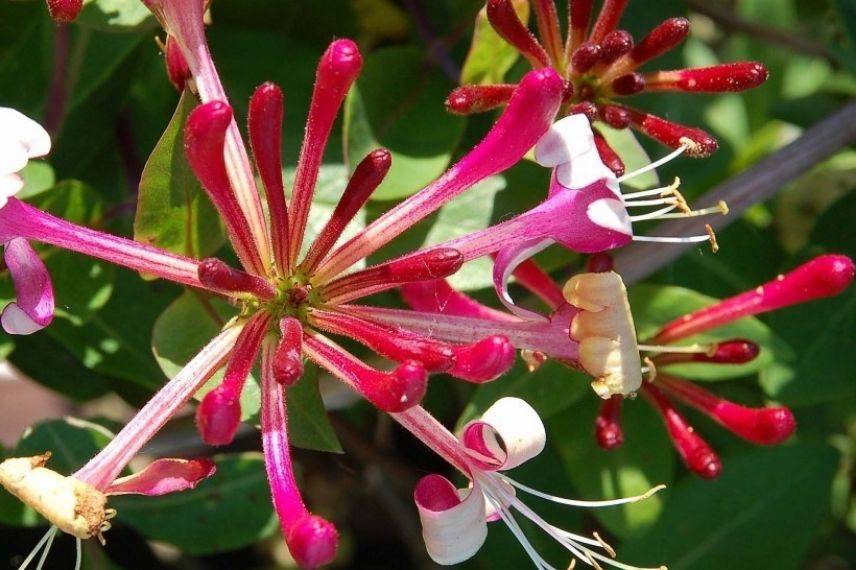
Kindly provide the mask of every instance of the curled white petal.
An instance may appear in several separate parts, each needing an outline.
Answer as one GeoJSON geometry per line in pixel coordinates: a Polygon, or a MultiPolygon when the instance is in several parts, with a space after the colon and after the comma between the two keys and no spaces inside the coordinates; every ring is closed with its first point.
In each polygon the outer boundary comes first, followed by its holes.
{"type": "Polygon", "coordinates": [[[607,199],[598,199],[587,206],[587,216],[593,223],[601,227],[616,231],[626,235],[632,235],[632,227],[630,218],[623,203],[617,200],[607,199]]]}
{"type": "Polygon", "coordinates": [[[499,400],[486,411],[481,419],[468,423],[462,431],[461,440],[476,460],[487,468],[502,470],[513,469],[539,454],[544,449],[546,442],[546,433],[543,423],[535,410],[521,398],[507,397],[499,400]]]}
{"type": "Polygon", "coordinates": [[[460,563],[472,557],[481,547],[487,536],[486,507],[483,493],[477,481],[462,500],[459,493],[449,481],[438,475],[430,475],[420,480],[414,492],[414,497],[422,526],[424,539],[429,556],[438,564],[449,565],[460,563]]]}

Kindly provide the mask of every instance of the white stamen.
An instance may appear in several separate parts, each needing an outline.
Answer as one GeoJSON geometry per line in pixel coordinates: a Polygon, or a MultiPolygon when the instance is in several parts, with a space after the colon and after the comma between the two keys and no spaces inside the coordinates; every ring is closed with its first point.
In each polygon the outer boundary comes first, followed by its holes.
{"type": "Polygon", "coordinates": [[[678,353],[701,354],[710,354],[711,352],[716,350],[716,344],[695,344],[683,346],[653,345],[643,344],[639,344],[638,347],[641,351],[663,353],[678,353]]]}
{"type": "Polygon", "coordinates": [[[722,201],[716,206],[698,210],[666,215],[662,215],[661,219],[693,217],[716,214],[727,215],[729,211],[726,203],[722,201]]]}
{"type": "Polygon", "coordinates": [[[665,204],[677,205],[678,201],[673,197],[666,198],[647,200],[629,201],[625,201],[625,206],[629,208],[636,207],[657,206],[665,204]]]}
{"type": "Polygon", "coordinates": [[[583,501],[570,499],[547,494],[520,483],[501,473],[495,473],[495,475],[515,487],[532,495],[560,504],[588,508],[593,508],[614,506],[632,503],[647,499],[661,490],[667,487],[664,485],[659,485],[653,488],[641,495],[617,499],[601,501],[583,501]]]}
{"type": "Polygon", "coordinates": [[[58,530],[56,526],[52,526],[39,541],[27,557],[18,568],[18,570],[25,570],[30,563],[38,554],[44,544],[52,538],[58,530]]]}
{"type": "MultiPolygon", "coordinates": [[[[679,206],[676,205],[671,205],[671,206],[664,208],[645,214],[633,216],[630,216],[631,221],[635,222],[638,221],[661,218],[669,216],[668,212],[670,212],[679,206]]],[[[678,214],[679,216],[683,216],[683,214],[678,214]]]]}
{"type": "Polygon", "coordinates": [[[80,538],[76,538],[76,553],[75,570],[81,570],[82,562],[82,541],[80,538]]]}
{"type": "Polygon", "coordinates": [[[522,546],[538,569],[552,570],[556,570],[543,559],[537,552],[526,537],[513,515],[505,508],[499,500],[489,494],[485,497],[494,507],[497,512],[515,537],[522,546]]]}
{"type": "Polygon", "coordinates": [[[660,166],[669,162],[684,153],[690,146],[682,143],[676,150],[665,156],[641,168],[625,174],[617,179],[619,183],[638,176],[655,169],[660,166]]]}
{"type": "Polygon", "coordinates": [[[707,241],[711,241],[709,235],[680,237],[664,236],[634,236],[631,238],[635,241],[667,243],[699,243],[707,241]]]}
{"type": "Polygon", "coordinates": [[[675,177],[674,181],[670,185],[656,188],[623,194],[622,196],[625,200],[650,196],[654,195],[665,196],[675,193],[681,182],[679,177],[675,177]]]}
{"type": "Polygon", "coordinates": [[[57,527],[53,526],[49,532],[48,539],[44,547],[42,554],[36,567],[36,570],[42,570],[46,561],[52,546],[54,540],[58,531],[57,527]]]}

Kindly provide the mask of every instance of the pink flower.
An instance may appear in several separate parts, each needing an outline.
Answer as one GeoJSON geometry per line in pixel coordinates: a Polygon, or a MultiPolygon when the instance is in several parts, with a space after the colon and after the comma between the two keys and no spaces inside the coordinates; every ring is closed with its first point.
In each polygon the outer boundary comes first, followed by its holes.
{"type": "Polygon", "coordinates": [[[462,342],[479,335],[503,332],[534,367],[549,357],[594,377],[592,388],[605,400],[596,421],[595,432],[600,447],[612,450],[625,442],[620,420],[621,402],[640,391],[662,416],[670,437],[688,468],[703,477],[714,478],[722,471],[718,457],[673,405],[671,398],[697,409],[739,437],[758,445],[774,445],[785,441],[797,427],[792,412],[784,406],[750,408],[725,400],[697,385],[668,373],[668,365],[690,362],[730,365],[750,362],[760,353],[758,345],[747,339],[731,339],[711,344],[676,344],[698,334],[745,317],[841,293],[854,279],[854,264],[846,255],[822,255],[759,287],[673,320],[643,344],[638,342],[624,286],[605,256],[592,256],[588,272],[571,277],[562,290],[530,260],[513,270],[518,282],[542,300],[553,311],[546,316],[517,307],[512,314],[493,310],[452,289],[444,280],[403,285],[401,294],[414,311],[361,307],[361,314],[410,329],[434,334],[437,339],[462,342]]]}
{"type": "MultiPolygon", "coordinates": [[[[506,110],[485,138],[438,179],[384,214],[352,238],[337,246],[341,233],[383,179],[390,166],[391,155],[382,148],[371,153],[358,165],[330,219],[301,259],[305,230],[323,154],[336,116],[349,89],[360,72],[362,56],[352,40],[334,40],[319,62],[303,143],[289,200],[283,185],[280,150],[283,94],[277,86],[266,82],[251,96],[248,130],[252,156],[268,206],[264,210],[250,159],[205,42],[202,0],[150,0],[146,2],[182,54],[202,103],[189,116],[185,130],[185,150],[189,163],[222,218],[242,268],[234,268],[217,259],[195,260],[69,223],[12,198],[0,212],[0,240],[7,243],[23,239],[39,241],[110,261],[128,268],[227,297],[239,308],[239,315],[150,400],[111,442],[74,476],[99,490],[108,488],[128,462],[219,368],[226,367],[223,381],[203,398],[196,415],[200,435],[212,446],[230,443],[240,422],[240,393],[257,358],[262,362],[262,428],[265,457],[274,503],[288,547],[301,567],[319,567],[334,558],[338,537],[332,524],[310,513],[301,499],[292,470],[287,433],[287,389],[302,375],[304,357],[315,362],[381,409],[396,415],[415,409],[424,395],[429,373],[442,371],[472,383],[494,380],[511,366],[516,353],[503,333],[482,335],[465,342],[442,342],[418,332],[394,327],[351,309],[354,301],[407,283],[442,278],[456,272],[465,259],[454,247],[443,247],[355,270],[354,265],[479,181],[513,166],[537,141],[552,123],[562,95],[562,80],[550,69],[534,71],[522,79],[506,110]],[[391,370],[375,370],[344,349],[327,335],[343,336],[361,343],[398,364],[391,370]]],[[[32,278],[26,276],[15,283],[29,294],[32,278]]],[[[30,297],[21,293],[17,304],[32,306],[30,297]]]]}
{"type": "Polygon", "coordinates": [[[429,475],[422,478],[416,486],[414,497],[423,527],[423,535],[430,557],[439,564],[447,565],[461,563],[473,556],[480,548],[487,536],[488,523],[502,520],[526,551],[537,569],[553,568],[535,549],[523,532],[516,517],[523,515],[568,551],[572,559],[571,567],[577,559],[596,568],[602,563],[619,568],[632,569],[637,568],[614,560],[616,553],[596,532],[590,537],[573,533],[549,524],[517,495],[517,491],[563,505],[588,508],[609,507],[643,500],[664,487],[659,486],[640,496],[607,501],[587,502],[550,495],[522,484],[501,472],[516,467],[535,457],[545,448],[546,436],[543,424],[533,408],[519,398],[502,398],[490,407],[481,418],[466,424],[456,438],[420,408],[396,415],[395,419],[412,432],[420,434],[420,438],[469,478],[470,484],[467,489],[458,489],[447,479],[439,475],[429,475]]]}
{"type": "MultiPolygon", "coordinates": [[[[594,23],[590,25],[593,2],[589,0],[576,0],[570,3],[567,37],[563,40],[554,0],[531,1],[536,17],[538,38],[518,18],[512,0],[488,0],[486,10],[491,26],[527,60],[534,69],[555,68],[567,82],[561,115],[580,113],[618,129],[631,127],[671,148],[678,148],[684,139],[694,142],[687,154],[703,158],[717,149],[717,142],[710,134],[615,102],[619,98],[644,92],[679,91],[699,93],[736,92],[756,87],[767,79],[767,69],[759,62],[734,62],[709,67],[647,72],[636,71],[645,63],[671,50],[681,43],[689,32],[690,22],[681,16],[663,21],[637,44],[629,32],[616,28],[629,0],[609,0],[604,2],[594,23]]],[[[447,108],[453,113],[466,114],[486,111],[504,105],[513,92],[514,85],[465,85],[454,90],[447,99],[447,108]]],[[[624,165],[599,132],[595,131],[597,145],[604,163],[620,176],[624,171],[624,165]]]]}

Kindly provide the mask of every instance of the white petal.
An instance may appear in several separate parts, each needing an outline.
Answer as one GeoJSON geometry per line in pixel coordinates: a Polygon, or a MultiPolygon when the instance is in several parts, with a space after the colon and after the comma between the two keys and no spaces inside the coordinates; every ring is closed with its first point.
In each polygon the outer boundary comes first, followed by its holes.
{"type": "Polygon", "coordinates": [[[535,146],[535,160],[541,165],[547,167],[553,167],[573,160],[582,155],[591,151],[594,147],[594,137],[588,120],[584,115],[576,114],[564,118],[554,123],[535,146]]]}
{"type": "Polygon", "coordinates": [[[4,309],[0,318],[0,323],[5,331],[10,334],[27,335],[34,333],[40,330],[44,327],[33,320],[19,307],[17,303],[11,301],[4,309]]]}
{"type": "Polygon", "coordinates": [[[588,218],[596,225],[628,235],[632,235],[632,226],[629,216],[623,203],[617,200],[607,199],[599,199],[588,205],[587,212],[588,218]]]}
{"type": "Polygon", "coordinates": [[[429,556],[437,563],[443,565],[457,564],[471,558],[481,547],[487,536],[486,509],[484,495],[476,482],[464,499],[452,506],[434,504],[430,487],[445,494],[459,494],[448,481],[439,476],[428,476],[419,482],[414,495],[423,531],[423,536],[429,556]]]}
{"type": "Polygon", "coordinates": [[[480,419],[467,424],[462,431],[462,440],[467,448],[473,453],[476,459],[485,458],[488,465],[492,464],[495,469],[502,470],[513,469],[539,454],[545,448],[546,434],[543,423],[535,410],[521,398],[507,397],[500,399],[489,408],[480,419]]]}
{"type": "MultiPolygon", "coordinates": [[[[26,166],[28,159],[26,149],[16,138],[8,136],[0,131],[0,175],[13,174],[21,170],[26,166]]],[[[0,124],[1,129],[3,124],[0,124]]]]}
{"type": "Polygon", "coordinates": [[[0,174],[0,208],[5,206],[9,197],[13,196],[23,188],[24,182],[22,178],[16,174],[0,174]]]}
{"type": "Polygon", "coordinates": [[[27,156],[32,158],[44,156],[49,153],[51,146],[50,136],[40,124],[19,112],[10,108],[0,107],[0,137],[17,140],[23,146],[27,156]]]}

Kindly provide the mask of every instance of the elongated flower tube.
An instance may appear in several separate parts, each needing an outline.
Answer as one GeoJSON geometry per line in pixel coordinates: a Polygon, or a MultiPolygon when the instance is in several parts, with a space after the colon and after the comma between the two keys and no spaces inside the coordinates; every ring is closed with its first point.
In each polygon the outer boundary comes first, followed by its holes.
{"type": "MultiPolygon", "coordinates": [[[[637,43],[628,31],[617,28],[629,0],[605,0],[592,23],[592,0],[574,0],[569,2],[567,35],[563,43],[554,0],[532,0],[538,31],[537,37],[518,19],[512,0],[489,0],[486,5],[488,20],[499,35],[518,50],[535,70],[549,66],[558,71],[568,83],[560,117],[579,112],[582,103],[591,105],[597,119],[615,128],[631,127],[673,149],[681,147],[683,137],[695,143],[689,156],[704,157],[717,150],[716,139],[704,131],[671,122],[643,111],[627,107],[626,116],[632,116],[632,121],[615,122],[616,99],[644,92],[662,92],[673,91],[713,93],[742,91],[759,86],[767,79],[767,69],[759,62],[736,62],[700,68],[645,72],[637,71],[641,65],[675,48],[687,37],[690,26],[688,19],[677,17],[665,20],[637,43]],[[666,132],[681,133],[677,136],[668,136],[666,132]]],[[[467,114],[488,111],[505,103],[509,85],[463,85],[452,92],[447,99],[447,109],[452,113],[467,114]]],[[[624,165],[604,140],[599,146],[603,160],[618,176],[624,173],[624,165]]]]}
{"type": "Polygon", "coordinates": [[[625,434],[621,426],[622,401],[641,391],[662,417],[672,440],[689,469],[703,477],[717,477],[723,467],[712,448],[698,435],[676,408],[673,398],[703,413],[739,437],[759,445],[777,445],[787,440],[797,427],[791,410],[782,406],[751,408],[722,398],[670,371],[670,366],[696,363],[723,366],[746,364],[758,356],[761,348],[749,338],[691,342],[693,336],[751,315],[842,293],[854,279],[854,263],[844,255],[822,255],[766,284],[671,321],[649,339],[638,341],[625,289],[608,256],[601,254],[590,257],[588,272],[573,276],[562,288],[548,280],[530,259],[516,282],[546,302],[546,315],[518,307],[511,313],[496,311],[451,288],[444,280],[402,285],[402,295],[413,311],[354,306],[353,310],[363,317],[433,335],[436,340],[461,343],[472,339],[472,335],[502,334],[529,355],[535,366],[549,358],[594,377],[593,388],[604,400],[595,422],[595,433],[599,446],[608,450],[634,440],[632,434],[625,434]],[[557,307],[553,301],[557,292],[564,295],[564,304],[557,307]]]}
{"type": "Polygon", "coordinates": [[[611,501],[586,502],[550,495],[519,483],[501,472],[520,465],[536,456],[545,448],[546,436],[543,424],[533,408],[519,398],[502,398],[487,410],[482,417],[466,425],[457,438],[419,407],[394,416],[396,420],[448,461],[470,480],[470,488],[458,490],[445,476],[429,475],[420,480],[414,492],[414,498],[422,525],[423,535],[429,555],[437,564],[450,565],[466,561],[479,550],[487,536],[489,522],[502,520],[526,551],[537,569],[554,568],[536,550],[523,533],[516,517],[523,516],[567,550],[573,561],[578,560],[597,568],[600,564],[627,569],[637,568],[614,560],[616,553],[597,533],[587,536],[573,533],[549,524],[520,498],[517,493],[526,494],[567,506],[589,508],[609,507],[644,500],[663,487],[656,487],[644,495],[611,501]]]}
{"type": "MultiPolygon", "coordinates": [[[[462,256],[453,248],[441,248],[359,269],[354,266],[408,228],[484,178],[512,166],[525,155],[549,127],[562,98],[562,82],[551,69],[529,73],[512,97],[508,108],[484,140],[439,179],[405,201],[337,249],[335,241],[389,169],[389,152],[373,151],[355,174],[334,214],[302,260],[287,255],[298,242],[309,241],[302,233],[314,186],[321,154],[334,114],[358,70],[359,54],[353,42],[335,41],[320,64],[314,98],[317,103],[300,158],[299,174],[290,204],[286,205],[278,177],[280,129],[266,122],[280,118],[281,102],[277,88],[265,83],[251,101],[250,138],[271,217],[255,218],[253,173],[236,127],[206,47],[201,22],[201,3],[194,0],[150,0],[149,4],[182,49],[203,102],[190,115],[184,132],[189,163],[223,218],[242,267],[236,269],[217,259],[194,260],[61,220],[13,198],[0,210],[0,241],[21,248],[19,240],[36,241],[76,251],[228,299],[237,312],[220,333],[148,402],[123,430],[73,477],[104,493],[145,443],[221,368],[226,367],[223,382],[205,396],[196,413],[202,437],[215,445],[230,442],[240,419],[240,395],[249,373],[262,352],[264,398],[261,413],[272,492],[288,546],[300,564],[309,568],[331,560],[337,543],[334,527],[304,509],[287,507],[299,503],[286,461],[285,390],[299,382],[307,357],[381,409],[396,414],[415,409],[426,391],[429,372],[444,372],[473,383],[493,380],[512,366],[515,355],[512,335],[471,329],[466,339],[439,343],[431,332],[400,322],[385,345],[375,335],[387,323],[360,314],[375,308],[361,303],[366,296],[406,283],[421,283],[451,274],[461,266],[462,256]],[[321,332],[365,343],[393,361],[390,365],[368,366],[321,332]],[[267,239],[276,224],[289,230],[289,240],[278,240],[277,251],[286,254],[279,265],[267,239]],[[405,338],[417,349],[406,352],[404,344],[393,345],[405,338]],[[437,352],[421,349],[437,345],[437,352]]],[[[46,298],[42,279],[21,279],[18,304],[23,311],[33,298],[46,298]]],[[[521,339],[544,333],[541,323],[534,331],[523,327],[514,334],[521,339]]]]}

